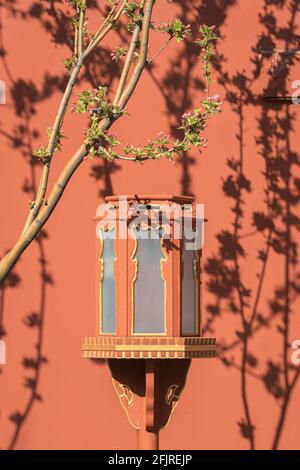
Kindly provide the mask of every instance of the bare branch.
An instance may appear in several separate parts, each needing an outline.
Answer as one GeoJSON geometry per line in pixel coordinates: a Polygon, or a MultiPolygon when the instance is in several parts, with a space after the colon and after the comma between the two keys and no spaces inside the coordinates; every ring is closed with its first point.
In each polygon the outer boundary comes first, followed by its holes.
{"type": "Polygon", "coordinates": [[[85,14],[85,3],[84,6],[80,10],[79,17],[78,36],[78,57],[80,58],[83,52],[83,38],[84,32],[85,14]]]}
{"type": "Polygon", "coordinates": [[[106,17],[101,25],[95,34],[92,41],[93,42],[102,31],[109,21],[111,20],[116,9],[120,3],[121,0],[116,0],[115,4],[114,4],[109,13],[106,17]]]}
{"type": "MultiPolygon", "coordinates": [[[[29,213],[21,234],[24,234],[39,212],[44,200],[47,189],[51,160],[53,155],[58,134],[61,129],[66,111],[70,98],[71,94],[79,73],[83,64],[84,60],[107,34],[112,28],[115,23],[121,16],[125,2],[124,0],[121,7],[114,17],[98,37],[96,41],[93,39],[84,53],[82,49],[82,36],[85,16],[84,9],[81,9],[79,27],[76,27],[77,35],[77,55],[80,50],[76,65],[73,69],[59,107],[52,129],[47,148],[49,159],[44,164],[37,193],[36,199],[32,208],[29,213]]],[[[112,13],[119,3],[118,1],[110,13],[112,13]]],[[[103,24],[107,22],[108,15],[103,24]]]]}
{"type": "Polygon", "coordinates": [[[133,32],[131,41],[129,49],[124,65],[121,75],[116,94],[114,100],[114,104],[118,104],[118,102],[121,96],[125,86],[129,71],[133,61],[134,55],[138,41],[141,28],[141,25],[138,23],[135,27],[133,32]]]}
{"type": "Polygon", "coordinates": [[[121,156],[117,156],[116,159],[119,160],[129,161],[136,162],[143,162],[149,160],[153,159],[152,158],[148,156],[139,157],[137,156],[133,157],[121,156]]]}
{"type": "Polygon", "coordinates": [[[139,59],[127,86],[122,94],[118,104],[122,108],[124,108],[130,98],[136,87],[141,75],[144,68],[147,62],[148,45],[149,39],[149,34],[152,12],[155,0],[146,0],[145,5],[143,23],[141,37],[140,50],[139,55],[139,59]]]}
{"type": "Polygon", "coordinates": [[[152,58],[147,61],[148,65],[149,65],[163,52],[170,43],[173,37],[169,37],[168,39],[160,49],[154,54],[152,58]]]}
{"type": "Polygon", "coordinates": [[[112,28],[122,15],[126,1],[127,0],[123,0],[121,5],[114,17],[111,17],[108,21],[106,17],[106,19],[95,36],[90,43],[87,48],[84,54],[86,58],[92,51],[103,39],[112,28]],[[107,26],[104,25],[108,22],[107,26]]]}
{"type": "Polygon", "coordinates": [[[49,174],[51,161],[51,158],[54,152],[57,136],[61,128],[72,91],[76,81],[82,65],[82,58],[80,58],[77,63],[72,72],[70,77],[59,107],[52,129],[47,148],[48,153],[50,158],[44,164],[37,193],[37,196],[33,207],[29,213],[24,227],[22,233],[23,234],[37,215],[43,202],[47,188],[49,174]]]}
{"type": "Polygon", "coordinates": [[[79,25],[75,24],[74,29],[74,56],[77,57],[78,57],[78,35],[79,37],[78,32],[78,26],[79,25]]]}

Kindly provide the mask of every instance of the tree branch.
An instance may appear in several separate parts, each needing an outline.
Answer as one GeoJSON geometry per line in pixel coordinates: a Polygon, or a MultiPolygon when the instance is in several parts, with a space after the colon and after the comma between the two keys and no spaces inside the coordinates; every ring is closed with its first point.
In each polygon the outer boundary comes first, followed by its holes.
{"type": "Polygon", "coordinates": [[[114,4],[109,13],[104,20],[102,24],[97,31],[94,36],[92,42],[93,42],[102,31],[106,25],[112,17],[114,13],[120,2],[120,0],[116,0],[115,4],[114,4]]]}
{"type": "MultiPolygon", "coordinates": [[[[62,171],[53,188],[48,199],[47,204],[42,207],[38,215],[30,225],[24,234],[22,234],[14,246],[2,259],[0,263],[0,285],[5,279],[7,275],[13,267],[15,263],[22,253],[26,249],[49,218],[55,208],[61,197],[70,179],[82,162],[84,158],[88,153],[88,149],[84,143],[78,149],[62,171]]],[[[107,130],[111,124],[110,120],[106,118],[101,123],[99,127],[103,131],[107,130]]]]}
{"type": "Polygon", "coordinates": [[[130,45],[126,59],[124,65],[121,75],[116,94],[114,101],[114,104],[118,104],[118,102],[121,96],[125,86],[129,71],[133,61],[134,55],[137,45],[141,29],[141,25],[138,23],[135,27],[133,33],[130,45]]]}
{"type": "MultiPolygon", "coordinates": [[[[123,0],[121,5],[114,17],[112,17],[108,20],[107,17],[103,24],[98,31],[88,46],[85,52],[85,57],[87,57],[92,51],[103,39],[112,28],[122,15],[126,1],[127,0],[123,0]],[[108,25],[105,28],[105,25],[108,21],[108,25]]],[[[113,14],[112,13],[111,11],[109,15],[113,14]]]]}
{"type": "MultiPolygon", "coordinates": [[[[50,171],[51,161],[55,148],[57,137],[61,129],[72,91],[84,61],[92,51],[108,33],[112,28],[115,23],[120,17],[123,11],[124,2],[123,0],[122,6],[108,25],[98,37],[96,41],[92,40],[85,52],[83,52],[82,45],[82,30],[84,23],[85,14],[82,8],[80,15],[80,23],[78,28],[76,28],[77,34],[77,47],[80,54],[77,59],[77,62],[71,73],[69,80],[61,101],[52,129],[47,148],[47,150],[49,157],[45,163],[42,172],[36,198],[34,204],[29,213],[22,231],[20,235],[24,234],[38,214],[44,200],[47,189],[49,175],[50,171]]],[[[109,16],[113,13],[119,2],[117,2],[106,19],[103,21],[102,28],[105,24],[109,16]]]]}
{"type": "MultiPolygon", "coordinates": [[[[48,199],[47,204],[43,205],[49,172],[49,166],[44,165],[44,168],[39,190],[39,199],[38,203],[30,214],[30,222],[26,223],[26,230],[24,230],[14,246],[0,261],[0,286],[4,281],[8,274],[24,251],[30,244],[51,215],[62,195],[70,179],[82,162],[84,158],[89,152],[89,149],[83,142],[62,171],[52,190],[48,199]]],[[[142,30],[142,35],[139,60],[128,85],[121,97],[120,101],[124,107],[130,98],[138,82],[147,60],[147,55],[149,32],[152,11],[155,0],[146,0],[145,7],[142,30]]],[[[111,22],[102,32],[95,42],[92,42],[81,56],[72,73],[55,121],[55,129],[60,130],[63,119],[71,92],[83,60],[96,46],[112,27],[114,23],[111,22]]],[[[111,118],[104,118],[99,125],[100,130],[104,132],[109,129],[112,123],[111,118]]],[[[57,135],[53,127],[49,142],[49,148],[54,152],[57,135]]],[[[122,6],[114,17],[114,22],[121,16],[125,2],[122,2],[122,6]]]]}
{"type": "Polygon", "coordinates": [[[139,80],[143,70],[147,62],[148,44],[149,38],[149,34],[152,12],[155,0],[146,0],[145,5],[143,23],[141,37],[140,50],[139,55],[139,59],[128,84],[122,94],[118,104],[121,108],[125,107],[127,103],[135,89],[139,80]]]}
{"type": "Polygon", "coordinates": [[[85,14],[85,3],[84,6],[80,9],[79,18],[78,37],[78,57],[82,57],[81,56],[83,52],[83,38],[84,32],[85,14]]]}
{"type": "Polygon", "coordinates": [[[49,155],[49,159],[44,164],[37,193],[36,199],[32,208],[29,213],[22,232],[23,235],[37,215],[43,203],[47,188],[48,180],[50,169],[51,161],[55,148],[56,139],[63,123],[64,118],[71,94],[82,65],[82,58],[80,58],[73,70],[62,98],[52,129],[47,148],[47,151],[49,155]]]}
{"type": "Polygon", "coordinates": [[[159,50],[154,54],[152,58],[147,61],[148,65],[149,65],[163,52],[170,43],[173,37],[169,37],[159,50]]]}

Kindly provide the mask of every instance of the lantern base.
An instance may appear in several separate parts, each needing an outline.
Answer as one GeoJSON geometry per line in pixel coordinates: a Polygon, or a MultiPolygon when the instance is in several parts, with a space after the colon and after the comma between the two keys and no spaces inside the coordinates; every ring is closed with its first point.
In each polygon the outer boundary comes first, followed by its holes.
{"type": "Polygon", "coordinates": [[[181,337],[143,336],[126,337],[108,336],[103,335],[94,337],[85,337],[82,347],[82,358],[89,358],[118,359],[180,359],[203,358],[212,358],[216,356],[216,338],[204,337],[181,337]]]}

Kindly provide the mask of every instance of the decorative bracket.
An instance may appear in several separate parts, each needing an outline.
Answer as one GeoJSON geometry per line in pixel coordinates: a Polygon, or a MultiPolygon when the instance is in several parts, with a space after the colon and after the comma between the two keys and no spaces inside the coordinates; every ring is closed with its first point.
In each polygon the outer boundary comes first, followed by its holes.
{"type": "Polygon", "coordinates": [[[165,428],[169,423],[172,415],[177,405],[185,384],[190,364],[190,359],[179,360],[173,359],[171,368],[169,361],[156,359],[138,360],[140,361],[111,359],[108,362],[113,381],[113,385],[130,424],[138,431],[139,448],[158,449],[158,437],[160,429],[165,428]]]}

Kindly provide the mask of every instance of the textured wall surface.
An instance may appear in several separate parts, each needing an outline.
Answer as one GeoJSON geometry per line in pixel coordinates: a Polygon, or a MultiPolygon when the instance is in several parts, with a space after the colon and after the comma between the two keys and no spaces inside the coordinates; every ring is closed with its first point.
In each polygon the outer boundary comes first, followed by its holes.
{"type": "MultiPolygon", "coordinates": [[[[42,234],[23,255],[1,294],[1,335],[7,346],[7,364],[0,367],[0,448],[33,449],[125,449],[136,447],[136,431],[129,426],[113,389],[106,364],[81,359],[81,338],[95,333],[95,227],[91,220],[104,194],[153,193],[192,194],[205,205],[206,225],[204,256],[203,308],[206,320],[206,334],[217,336],[219,347],[218,359],[193,361],[187,385],[169,427],[161,433],[161,447],[165,449],[240,449],[299,448],[299,431],[300,369],[292,366],[290,342],[300,337],[298,248],[299,240],[299,107],[282,104],[276,106],[259,99],[268,85],[270,67],[279,77],[278,90],[285,95],[291,94],[292,80],[297,78],[295,58],[264,65],[261,72],[257,49],[293,49],[298,47],[300,13],[295,0],[202,0],[165,2],[158,0],[154,17],[159,22],[177,15],[195,31],[200,23],[216,24],[219,36],[216,79],[213,89],[224,99],[223,114],[208,125],[208,148],[203,154],[191,153],[179,161],[148,162],[144,165],[102,163],[98,160],[86,160],[72,179],[63,197],[42,234]]],[[[7,87],[6,104],[0,105],[1,143],[0,170],[0,245],[1,255],[10,247],[21,229],[39,172],[39,165],[34,165],[30,156],[33,147],[45,142],[45,130],[52,124],[65,76],[62,59],[70,55],[65,40],[66,28],[60,1],[2,0],[1,5],[0,77],[7,87]]],[[[174,133],[181,114],[194,106],[203,94],[197,51],[191,42],[171,46],[151,69],[145,73],[128,107],[129,114],[114,127],[127,143],[142,143],[162,130],[174,133]]],[[[114,88],[117,69],[110,59],[109,50],[121,43],[116,31],[111,41],[94,55],[74,94],[86,87],[108,84],[114,88]]],[[[83,121],[69,112],[63,130],[68,137],[53,163],[52,184],[82,137],[83,121]]],[[[95,28],[100,12],[94,9],[91,16],[91,27],[95,28]]],[[[152,39],[150,49],[157,50],[160,39],[152,39]]]]}

